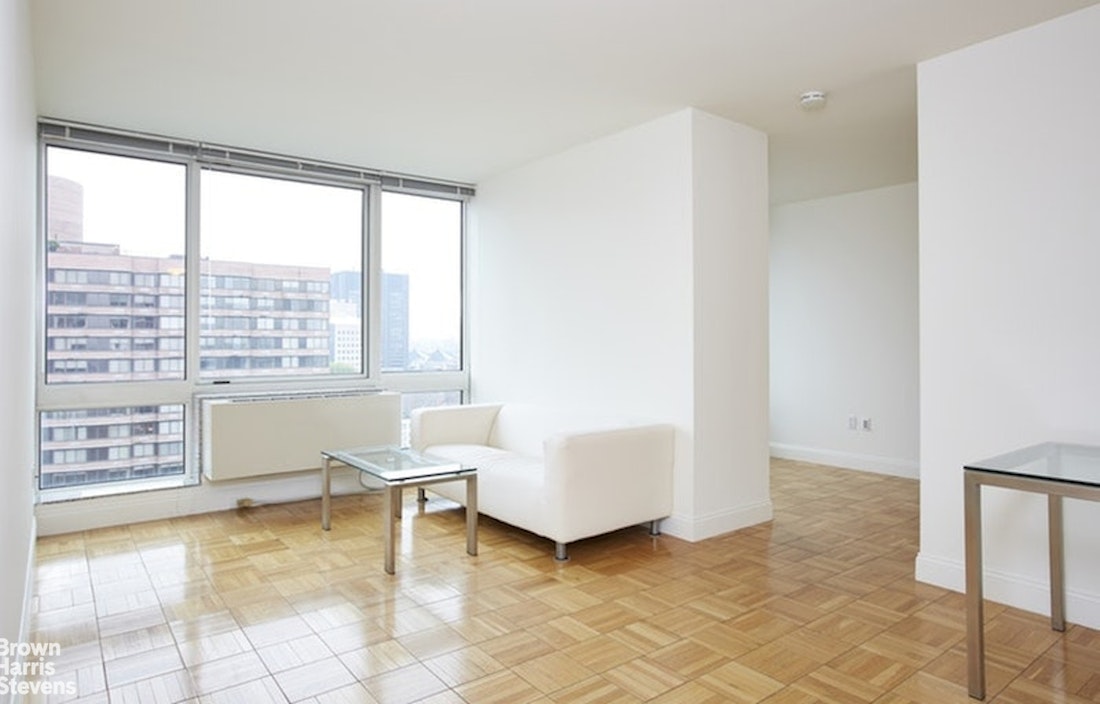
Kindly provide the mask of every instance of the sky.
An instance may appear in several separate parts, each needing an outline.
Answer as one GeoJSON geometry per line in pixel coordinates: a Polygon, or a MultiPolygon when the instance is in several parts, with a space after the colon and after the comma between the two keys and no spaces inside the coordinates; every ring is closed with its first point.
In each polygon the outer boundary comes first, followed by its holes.
{"type": "MultiPolygon", "coordinates": [[[[362,190],[297,182],[205,169],[201,170],[200,246],[202,258],[274,264],[328,267],[332,272],[361,270],[362,190]]],[[[181,165],[52,147],[48,151],[48,173],[80,182],[84,190],[84,241],[118,244],[123,254],[160,257],[184,254],[186,168],[181,165]]],[[[460,324],[461,248],[461,204],[456,201],[383,192],[382,201],[382,270],[410,275],[410,338],[456,338],[460,324]]]]}

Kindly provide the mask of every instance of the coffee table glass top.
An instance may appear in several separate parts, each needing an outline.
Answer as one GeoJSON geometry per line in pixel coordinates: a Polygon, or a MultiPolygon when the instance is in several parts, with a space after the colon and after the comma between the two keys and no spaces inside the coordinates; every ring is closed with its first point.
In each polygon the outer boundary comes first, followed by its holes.
{"type": "Polygon", "coordinates": [[[1035,478],[1091,486],[1100,486],[1100,447],[1051,442],[1035,445],[977,462],[965,465],[965,469],[1035,478]]]}
{"type": "Polygon", "coordinates": [[[459,477],[476,472],[476,468],[459,463],[406,449],[385,446],[381,447],[376,446],[339,450],[323,450],[322,455],[341,462],[387,483],[398,483],[426,479],[431,477],[451,475],[459,477]]]}

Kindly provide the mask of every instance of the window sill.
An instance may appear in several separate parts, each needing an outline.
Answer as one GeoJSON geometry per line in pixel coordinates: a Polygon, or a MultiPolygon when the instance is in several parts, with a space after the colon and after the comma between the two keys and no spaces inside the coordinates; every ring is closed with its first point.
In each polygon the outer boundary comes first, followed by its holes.
{"type": "Polygon", "coordinates": [[[198,478],[185,475],[167,476],[113,483],[108,482],[81,486],[51,488],[38,491],[38,504],[45,504],[122,495],[199,485],[198,478]]]}

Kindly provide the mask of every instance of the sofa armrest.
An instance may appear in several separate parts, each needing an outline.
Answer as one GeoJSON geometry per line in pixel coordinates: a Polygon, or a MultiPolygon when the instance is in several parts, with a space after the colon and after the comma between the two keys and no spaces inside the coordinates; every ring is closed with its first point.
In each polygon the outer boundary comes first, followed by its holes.
{"type": "Polygon", "coordinates": [[[502,404],[472,404],[470,405],[429,407],[413,410],[410,416],[411,424],[410,446],[418,452],[429,446],[444,444],[471,444],[486,445],[497,414],[502,404]]]}
{"type": "Polygon", "coordinates": [[[555,539],[564,542],[668,516],[672,511],[675,428],[668,424],[654,424],[585,432],[558,434],[547,439],[544,444],[547,497],[555,539]]]}

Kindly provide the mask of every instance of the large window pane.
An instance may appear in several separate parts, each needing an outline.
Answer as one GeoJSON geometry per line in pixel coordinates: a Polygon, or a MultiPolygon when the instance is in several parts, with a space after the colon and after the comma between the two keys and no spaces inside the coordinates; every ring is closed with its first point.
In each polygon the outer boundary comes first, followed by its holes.
{"type": "Polygon", "coordinates": [[[41,434],[39,487],[45,491],[108,483],[142,481],[184,473],[184,412],[182,404],[62,410],[42,412],[40,418],[41,434]]]}
{"type": "Polygon", "coordinates": [[[205,379],[342,374],[358,374],[363,372],[361,285],[356,285],[354,295],[346,293],[345,280],[362,281],[363,190],[205,169],[201,176],[201,288],[200,377],[205,379]]]}
{"type": "Polygon", "coordinates": [[[397,193],[384,192],[382,196],[382,245],[381,317],[382,371],[387,372],[412,371],[450,371],[461,369],[461,295],[462,203],[457,201],[397,193]]]}
{"type": "Polygon", "coordinates": [[[183,379],[183,316],[175,300],[183,290],[185,238],[185,169],[182,165],[54,147],[47,148],[46,236],[46,382],[56,383],[183,379]]]}

